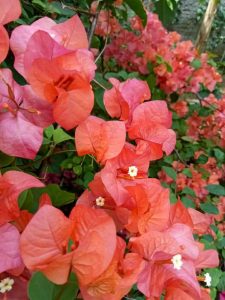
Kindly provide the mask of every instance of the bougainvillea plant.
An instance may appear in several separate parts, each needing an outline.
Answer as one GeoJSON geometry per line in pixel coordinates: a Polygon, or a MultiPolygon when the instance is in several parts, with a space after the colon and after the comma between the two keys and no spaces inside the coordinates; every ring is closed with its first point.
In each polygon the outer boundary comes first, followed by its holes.
{"type": "Polygon", "coordinates": [[[110,0],[94,1],[0,0],[0,226],[0,300],[72,300],[76,299],[95,300],[145,299],[150,300],[204,300],[225,298],[225,236],[225,97],[221,75],[207,55],[198,53],[191,41],[183,41],[178,33],[166,31],[156,15],[146,10],[140,0],[114,1],[110,0]]]}

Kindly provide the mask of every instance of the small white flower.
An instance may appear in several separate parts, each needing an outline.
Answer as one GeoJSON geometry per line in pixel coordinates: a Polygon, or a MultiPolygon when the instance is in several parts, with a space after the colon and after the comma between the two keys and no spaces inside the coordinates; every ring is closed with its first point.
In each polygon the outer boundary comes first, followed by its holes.
{"type": "Polygon", "coordinates": [[[130,177],[136,177],[138,173],[138,168],[135,166],[130,166],[128,170],[128,175],[130,175],[130,177]]]}
{"type": "Polygon", "coordinates": [[[174,268],[175,269],[180,270],[183,264],[182,258],[181,254],[176,254],[178,255],[174,255],[171,260],[173,264],[174,268]]]}
{"type": "Polygon", "coordinates": [[[211,285],[212,278],[211,277],[209,273],[205,273],[204,276],[205,276],[204,281],[209,288],[211,285]]]}
{"type": "Polygon", "coordinates": [[[96,198],[95,202],[96,200],[96,205],[102,207],[103,207],[105,203],[105,199],[103,197],[100,197],[96,198]]]}
{"type": "Polygon", "coordinates": [[[4,293],[9,291],[11,290],[14,283],[14,280],[8,277],[0,281],[0,293],[4,293]]]}

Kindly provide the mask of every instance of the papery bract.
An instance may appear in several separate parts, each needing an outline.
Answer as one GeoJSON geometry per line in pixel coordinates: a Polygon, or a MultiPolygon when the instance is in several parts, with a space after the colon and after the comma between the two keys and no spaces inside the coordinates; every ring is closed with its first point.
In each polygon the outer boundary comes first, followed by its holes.
{"type": "Polygon", "coordinates": [[[133,207],[133,205],[130,200],[130,196],[127,190],[126,191],[126,186],[136,185],[137,183],[147,185],[149,184],[150,186],[156,184],[160,192],[162,188],[160,185],[158,180],[154,179],[147,179],[147,172],[149,165],[149,159],[151,155],[151,152],[149,148],[145,149],[140,153],[138,148],[128,143],[126,143],[123,149],[120,154],[116,157],[110,160],[108,160],[104,168],[100,172],[101,179],[107,191],[115,201],[117,205],[129,208],[130,206],[133,207]],[[135,169],[137,174],[134,176],[130,176],[130,167],[135,169]]]}
{"type": "Polygon", "coordinates": [[[23,267],[24,267],[20,254],[19,246],[20,234],[16,227],[8,223],[5,224],[0,226],[0,254],[1,258],[0,265],[0,273],[7,271],[9,272],[12,271],[14,275],[19,274],[23,271],[23,267]]]}
{"type": "Polygon", "coordinates": [[[125,243],[122,239],[118,237],[117,240],[117,247],[113,258],[109,266],[104,273],[101,274],[97,279],[93,281],[88,285],[83,287],[81,285],[81,293],[85,300],[118,300],[123,298],[129,291],[134,283],[136,282],[138,274],[142,268],[141,259],[137,254],[131,253],[127,254],[124,258],[125,243]]]}
{"type": "Polygon", "coordinates": [[[193,228],[193,232],[200,235],[204,234],[209,233],[211,232],[210,225],[212,224],[213,220],[211,216],[209,215],[204,214],[192,208],[188,208],[188,211],[190,215],[194,226],[193,228]]]}
{"type": "Polygon", "coordinates": [[[71,221],[65,217],[61,211],[49,205],[45,205],[37,212],[23,232],[21,236],[21,254],[24,262],[28,269],[42,271],[48,279],[58,284],[64,284],[67,280],[70,269],[72,257],[71,253],[66,253],[68,241],[72,231],[73,226],[71,221]]]}
{"type": "MultiPolygon", "coordinates": [[[[213,268],[218,266],[219,264],[219,260],[218,253],[217,251],[213,249],[205,250],[200,249],[200,253],[195,262],[195,267],[198,269],[209,268],[213,268]]],[[[204,248],[204,245],[203,246],[204,248]]]]}
{"type": "Polygon", "coordinates": [[[94,155],[99,163],[104,164],[106,161],[115,157],[120,153],[125,143],[126,133],[125,126],[123,122],[115,121],[105,121],[99,118],[92,116],[90,116],[82,123],[77,127],[75,134],[75,142],[77,151],[80,156],[87,154],[91,154],[94,155]]]}
{"type": "Polygon", "coordinates": [[[116,203],[111,196],[107,191],[105,188],[100,175],[101,174],[97,173],[94,178],[94,180],[89,183],[89,187],[90,191],[86,190],[83,193],[77,200],[77,204],[80,204],[88,206],[97,208],[101,206],[98,205],[99,198],[101,202],[102,200],[101,207],[102,209],[110,215],[113,219],[115,223],[117,230],[118,231],[124,228],[124,226],[128,221],[128,217],[130,213],[128,209],[121,207],[117,206],[116,203]]]}
{"type": "Polygon", "coordinates": [[[21,253],[25,264],[29,269],[42,271],[46,276],[50,280],[57,284],[62,284],[66,283],[71,267],[75,272],[79,280],[80,284],[87,284],[99,276],[108,266],[113,256],[116,245],[116,232],[112,219],[103,212],[99,211],[80,205],[75,207],[71,212],[70,219],[66,218],[60,210],[48,205],[43,205],[35,215],[25,229],[21,236],[21,253]],[[68,244],[70,238],[74,243],[71,252],[67,252],[68,244]]]}
{"type": "Polygon", "coordinates": [[[81,205],[78,205],[71,211],[70,218],[75,223],[73,237],[74,242],[79,241],[79,246],[75,249],[72,261],[72,265],[75,272],[81,285],[86,285],[99,276],[107,268],[111,261],[116,247],[116,229],[113,221],[105,212],[97,210],[81,205]]]}
{"type": "Polygon", "coordinates": [[[163,154],[162,151],[165,151],[168,156],[173,150],[175,146],[176,140],[176,135],[174,131],[170,129],[172,122],[172,116],[167,107],[166,102],[162,101],[149,101],[151,102],[141,104],[134,110],[132,123],[128,131],[129,136],[131,139],[135,139],[137,143],[146,143],[149,148],[153,147],[157,147],[158,151],[153,150],[151,160],[153,160],[161,158],[163,154]]]}
{"type": "Polygon", "coordinates": [[[22,86],[16,83],[13,79],[11,70],[7,69],[0,69],[0,133],[1,137],[0,144],[0,150],[12,156],[16,156],[33,159],[36,155],[42,143],[43,137],[43,128],[49,126],[53,121],[51,106],[43,100],[36,96],[28,85],[22,86]]]}
{"type": "Polygon", "coordinates": [[[9,171],[0,176],[0,200],[1,198],[0,205],[0,225],[4,224],[17,218],[19,215],[18,197],[20,193],[27,189],[34,187],[42,187],[45,185],[41,181],[30,175],[22,172],[16,171],[9,171]]]}
{"type": "Polygon", "coordinates": [[[173,225],[171,224],[181,223],[187,225],[191,228],[194,226],[190,215],[187,208],[184,206],[180,199],[178,199],[176,203],[172,205],[171,204],[170,211],[170,224],[173,225]]]}
{"type": "Polygon", "coordinates": [[[29,40],[27,48],[24,56],[26,76],[33,89],[38,95],[52,104],[53,110],[53,114],[55,121],[68,130],[76,126],[88,117],[93,107],[94,97],[90,82],[94,75],[95,66],[92,53],[86,49],[68,50],[54,41],[48,33],[41,31],[36,31],[29,40]]]}
{"type": "MultiPolygon", "coordinates": [[[[179,231],[175,227],[170,231],[161,233],[156,231],[150,231],[140,237],[131,239],[130,242],[131,248],[133,252],[137,253],[143,257],[145,261],[145,268],[140,274],[138,280],[138,287],[146,296],[159,297],[166,287],[169,280],[176,280],[177,284],[181,283],[182,289],[186,290],[191,289],[191,294],[198,299],[200,292],[200,288],[195,275],[194,262],[186,256],[186,254],[191,255],[188,251],[189,249],[185,249],[183,254],[183,247],[186,247],[186,243],[181,240],[176,236],[179,231]],[[185,257],[182,258],[183,262],[181,269],[178,270],[174,268],[172,263],[171,258],[178,253],[185,257]]],[[[178,224],[181,230],[185,228],[185,225],[178,224]]],[[[192,240],[192,247],[194,244],[194,240],[192,240]]],[[[187,235],[187,242],[189,237],[187,235]]],[[[197,251],[195,255],[198,255],[197,251]]]]}
{"type": "Polygon", "coordinates": [[[25,77],[24,62],[24,57],[29,40],[36,31],[41,30],[49,33],[52,38],[68,49],[73,50],[80,48],[88,48],[88,44],[87,35],[85,29],[78,16],[77,15],[64,22],[59,24],[47,17],[44,17],[36,21],[30,25],[22,25],[17,27],[12,33],[10,41],[10,45],[13,52],[15,56],[15,62],[14,66],[17,71],[25,77]]]}
{"type": "MultiPolygon", "coordinates": [[[[27,210],[20,210],[19,215],[17,218],[13,220],[13,226],[14,224],[19,231],[19,232],[23,232],[27,225],[28,225],[34,214],[30,212],[27,210]]],[[[52,205],[51,200],[48,194],[44,193],[44,195],[43,193],[39,199],[39,208],[40,208],[45,205],[52,205]]]]}
{"type": "Polygon", "coordinates": [[[9,41],[8,34],[6,30],[3,25],[0,24],[0,64],[6,57],[8,52],[9,46],[9,41]]]}
{"type": "Polygon", "coordinates": [[[134,207],[131,212],[126,229],[132,233],[138,233],[143,234],[149,231],[154,230],[162,231],[166,228],[169,216],[169,208],[170,204],[169,199],[169,190],[165,189],[161,189],[159,193],[159,187],[153,184],[148,186],[148,192],[146,186],[138,184],[136,186],[126,187],[130,195],[135,202],[134,207]]]}
{"type": "Polygon", "coordinates": [[[0,63],[6,58],[9,48],[9,39],[8,34],[4,27],[1,25],[4,25],[19,18],[21,11],[20,1],[18,0],[1,0],[0,5],[0,9],[1,13],[0,18],[0,63]]]}
{"type": "Polygon", "coordinates": [[[109,115],[113,118],[118,118],[129,123],[132,119],[132,115],[135,108],[144,101],[149,99],[151,95],[149,88],[146,82],[140,80],[134,79],[129,79],[124,82],[120,83],[117,79],[111,78],[109,80],[113,87],[112,89],[105,91],[104,96],[104,104],[107,111],[109,115]]]}

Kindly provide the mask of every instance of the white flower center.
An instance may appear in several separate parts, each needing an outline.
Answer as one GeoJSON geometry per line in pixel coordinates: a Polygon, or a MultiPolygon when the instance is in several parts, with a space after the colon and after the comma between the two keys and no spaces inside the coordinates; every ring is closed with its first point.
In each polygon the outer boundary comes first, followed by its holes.
{"type": "Polygon", "coordinates": [[[212,278],[211,277],[209,273],[205,273],[204,275],[205,277],[204,281],[209,288],[211,285],[212,278]]]}
{"type": "Polygon", "coordinates": [[[4,293],[9,291],[11,290],[14,283],[14,280],[8,277],[0,281],[0,293],[4,293]]]}
{"type": "Polygon", "coordinates": [[[96,200],[96,205],[102,207],[103,207],[105,203],[105,199],[103,197],[100,197],[96,198],[95,202],[96,200]]]}
{"type": "Polygon", "coordinates": [[[135,166],[130,166],[128,170],[128,175],[130,175],[130,177],[136,177],[138,173],[138,168],[135,166]]]}
{"type": "Polygon", "coordinates": [[[174,255],[171,260],[173,264],[174,268],[175,269],[180,270],[183,264],[182,258],[181,254],[176,254],[178,255],[174,255]]]}

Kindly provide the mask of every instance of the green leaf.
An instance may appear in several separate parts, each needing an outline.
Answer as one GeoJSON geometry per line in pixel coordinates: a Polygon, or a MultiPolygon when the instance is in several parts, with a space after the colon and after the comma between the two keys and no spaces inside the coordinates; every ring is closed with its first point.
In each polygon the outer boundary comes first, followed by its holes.
{"type": "Polygon", "coordinates": [[[28,290],[29,299],[32,300],[53,300],[58,299],[62,300],[75,299],[76,294],[78,291],[78,287],[75,275],[72,272],[67,283],[63,285],[57,285],[48,280],[41,272],[37,272],[35,273],[34,273],[29,283],[28,290]]]}
{"type": "Polygon", "coordinates": [[[45,129],[44,132],[45,136],[49,139],[51,139],[52,135],[53,136],[54,131],[54,127],[55,126],[51,125],[45,129]]]}
{"type": "Polygon", "coordinates": [[[225,156],[224,152],[217,148],[215,148],[214,150],[213,148],[214,154],[215,156],[218,161],[222,162],[224,160],[225,156]]]}
{"type": "Polygon", "coordinates": [[[186,194],[191,196],[196,197],[195,191],[192,189],[188,187],[186,187],[182,190],[181,194],[186,194]]]}
{"type": "Polygon", "coordinates": [[[95,101],[99,107],[102,111],[106,112],[103,100],[104,90],[101,88],[96,88],[95,93],[95,101]]]}
{"type": "Polygon", "coordinates": [[[160,19],[164,25],[164,26],[168,25],[172,21],[175,16],[177,8],[177,1],[175,0],[157,0],[154,5],[155,12],[158,14],[160,19]]]}
{"type": "Polygon", "coordinates": [[[205,187],[209,192],[210,193],[214,195],[221,196],[225,196],[225,187],[221,186],[223,185],[218,185],[210,184],[205,187]]]}
{"type": "Polygon", "coordinates": [[[173,204],[177,202],[177,198],[175,194],[170,190],[170,203],[173,204]]]}
{"type": "Polygon", "coordinates": [[[85,172],[84,179],[84,185],[87,187],[90,182],[94,179],[94,174],[91,172],[87,172],[86,174],[85,172]]]}
{"type": "Polygon", "coordinates": [[[83,158],[81,157],[75,156],[75,158],[74,156],[72,160],[73,162],[73,163],[77,165],[80,164],[83,158]]]}
{"type": "Polygon", "coordinates": [[[213,204],[208,202],[209,203],[202,203],[201,202],[200,207],[204,212],[212,214],[218,214],[219,212],[217,207],[215,207],[217,206],[213,204]]]}
{"type": "Polygon", "coordinates": [[[24,209],[30,211],[28,212],[34,213],[37,211],[39,204],[39,198],[40,198],[42,194],[47,193],[51,199],[53,205],[57,207],[59,207],[70,203],[74,201],[75,197],[74,193],[71,193],[63,190],[56,184],[49,184],[49,185],[43,188],[33,188],[25,191],[21,193],[19,197],[18,202],[20,209],[24,209]]]}
{"type": "Polygon", "coordinates": [[[167,156],[164,158],[164,162],[171,165],[172,164],[174,160],[173,156],[169,155],[171,156],[167,156]]]}
{"type": "Polygon", "coordinates": [[[198,115],[202,117],[210,116],[213,112],[214,110],[210,107],[211,108],[207,107],[201,107],[198,112],[198,115]]]}
{"type": "Polygon", "coordinates": [[[77,175],[81,175],[82,173],[82,166],[78,165],[77,165],[73,167],[73,172],[77,175]]]}
{"type": "Polygon", "coordinates": [[[21,193],[18,199],[18,204],[20,209],[23,210],[28,210],[28,211],[33,213],[37,210],[38,206],[38,202],[35,202],[34,197],[32,192],[32,188],[21,193]]]}
{"type": "Polygon", "coordinates": [[[142,2],[141,0],[127,0],[123,1],[137,14],[135,15],[138,15],[141,19],[144,27],[146,25],[147,21],[147,15],[142,2]]]}
{"type": "Polygon", "coordinates": [[[200,68],[202,64],[200,60],[199,59],[195,59],[191,62],[191,66],[195,69],[199,69],[200,68]]]}
{"type": "Polygon", "coordinates": [[[218,249],[222,249],[225,248],[225,237],[221,238],[216,241],[216,245],[218,249]]]}
{"type": "Polygon", "coordinates": [[[150,89],[151,90],[153,90],[155,88],[156,84],[156,77],[152,72],[146,79],[147,82],[150,89]]]}
{"type": "Polygon", "coordinates": [[[218,290],[222,292],[223,291],[225,291],[225,272],[223,272],[222,276],[220,278],[219,282],[217,286],[218,290]]]}
{"type": "Polygon", "coordinates": [[[103,74],[96,72],[95,75],[95,81],[97,82],[96,84],[97,86],[102,88],[103,90],[108,89],[112,87],[112,84],[103,78],[103,74]]]}
{"type": "Polygon", "coordinates": [[[0,152],[0,168],[1,168],[5,167],[9,165],[13,162],[15,158],[7,155],[2,152],[0,152]]]}
{"type": "Polygon", "coordinates": [[[193,143],[194,141],[192,137],[186,136],[182,136],[181,139],[187,142],[193,143]]]}
{"type": "Polygon", "coordinates": [[[203,164],[207,163],[208,159],[208,157],[206,155],[202,154],[201,154],[196,161],[197,164],[203,164]]]}
{"type": "Polygon", "coordinates": [[[175,170],[173,168],[164,166],[162,168],[166,173],[166,174],[174,180],[176,180],[177,174],[175,170]]]}
{"type": "Polygon", "coordinates": [[[44,10],[45,10],[47,3],[45,1],[39,0],[32,0],[32,4],[39,6],[44,10]]]}
{"type": "Polygon", "coordinates": [[[56,184],[49,184],[49,185],[42,189],[42,193],[47,193],[50,197],[54,206],[59,207],[63,205],[65,205],[74,201],[75,195],[74,197],[74,193],[71,193],[63,190],[56,184]]]}
{"type": "Polygon", "coordinates": [[[211,300],[215,300],[217,295],[217,289],[215,288],[211,288],[210,290],[210,294],[211,300]]]}
{"type": "Polygon", "coordinates": [[[192,174],[189,168],[185,168],[182,172],[183,174],[190,178],[192,178],[192,174]]]}
{"type": "Polygon", "coordinates": [[[195,203],[190,198],[186,197],[181,197],[181,200],[185,206],[185,207],[190,208],[188,207],[195,208],[195,203]]]}
{"type": "Polygon", "coordinates": [[[54,130],[53,135],[53,139],[56,145],[57,144],[58,144],[65,141],[69,140],[73,140],[73,137],[72,137],[68,134],[61,128],[58,128],[54,130]]]}
{"type": "Polygon", "coordinates": [[[222,250],[222,255],[225,260],[225,248],[223,249],[222,250]]]}

